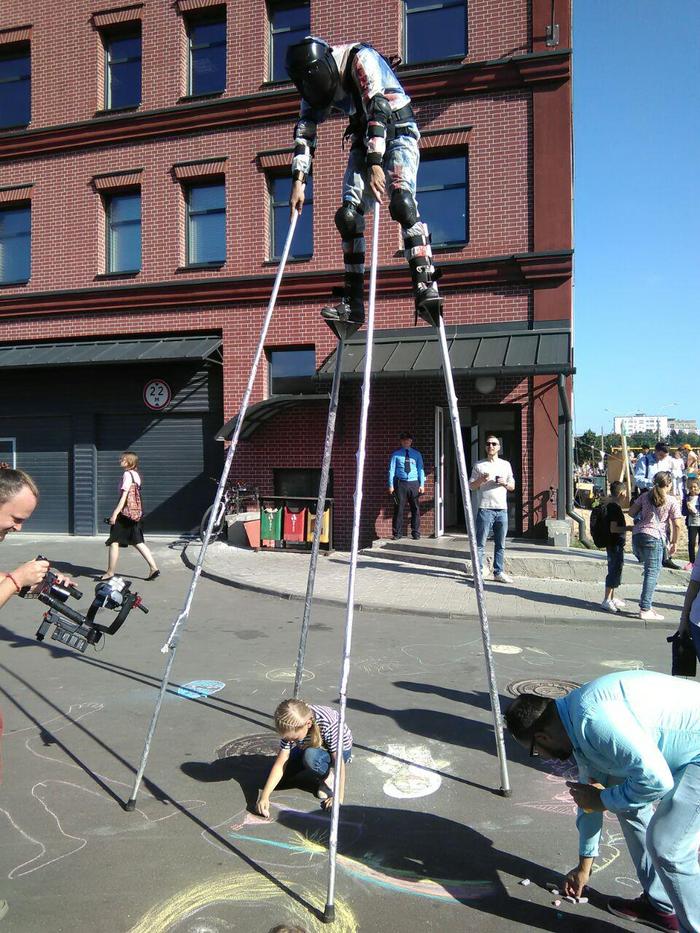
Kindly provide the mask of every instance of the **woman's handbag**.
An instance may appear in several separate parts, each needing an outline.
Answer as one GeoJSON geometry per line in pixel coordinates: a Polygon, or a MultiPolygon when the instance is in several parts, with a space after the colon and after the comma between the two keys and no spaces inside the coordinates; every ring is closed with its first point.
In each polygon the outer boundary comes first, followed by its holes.
{"type": "Polygon", "coordinates": [[[121,512],[123,516],[132,521],[137,522],[141,520],[143,515],[143,511],[140,485],[135,482],[133,475],[129,471],[132,479],[132,483],[128,490],[126,502],[121,512]]]}
{"type": "Polygon", "coordinates": [[[667,637],[667,641],[671,643],[672,647],[672,676],[695,677],[697,668],[697,657],[692,637],[687,629],[681,633],[677,631],[672,635],[667,637]]]}

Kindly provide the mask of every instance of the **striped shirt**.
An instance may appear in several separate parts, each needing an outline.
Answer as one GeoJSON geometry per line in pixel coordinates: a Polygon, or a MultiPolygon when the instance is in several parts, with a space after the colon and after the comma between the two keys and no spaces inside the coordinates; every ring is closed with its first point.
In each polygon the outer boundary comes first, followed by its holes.
{"type": "MultiPolygon", "coordinates": [[[[334,752],[338,738],[340,716],[338,711],[330,707],[309,704],[313,717],[319,728],[323,747],[327,750],[334,752]]],[[[310,732],[300,741],[289,740],[282,738],[280,742],[280,749],[291,749],[295,747],[304,748],[310,747],[311,741],[310,732]]],[[[345,723],[343,737],[343,751],[352,751],[352,733],[345,723]]]]}

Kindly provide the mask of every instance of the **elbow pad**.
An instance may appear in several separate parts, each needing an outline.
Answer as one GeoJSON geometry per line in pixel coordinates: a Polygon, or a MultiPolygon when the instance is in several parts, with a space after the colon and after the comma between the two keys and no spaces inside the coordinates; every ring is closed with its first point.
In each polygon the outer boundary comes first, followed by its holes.
{"type": "Polygon", "coordinates": [[[385,127],[389,123],[392,113],[390,104],[386,97],[380,94],[374,96],[370,101],[369,114],[369,120],[382,124],[385,127]]]}

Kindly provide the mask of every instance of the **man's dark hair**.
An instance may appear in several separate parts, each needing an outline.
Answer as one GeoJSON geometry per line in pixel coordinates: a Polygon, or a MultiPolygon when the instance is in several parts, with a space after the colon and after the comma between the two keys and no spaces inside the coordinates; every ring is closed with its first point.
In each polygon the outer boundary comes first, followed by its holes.
{"type": "Polygon", "coordinates": [[[504,716],[507,727],[511,735],[518,741],[530,741],[538,728],[546,726],[553,719],[556,707],[553,699],[527,693],[519,696],[514,700],[506,711],[504,716]]]}
{"type": "Polygon", "coordinates": [[[625,487],[624,483],[620,481],[613,481],[610,486],[611,495],[615,497],[619,496],[625,487]]]}
{"type": "Polygon", "coordinates": [[[655,450],[661,452],[668,454],[669,453],[669,449],[668,445],[662,442],[658,442],[655,446],[655,450]]]}
{"type": "Polygon", "coordinates": [[[402,431],[399,436],[400,441],[401,440],[408,439],[413,440],[413,434],[409,431],[402,431]]]}
{"type": "Polygon", "coordinates": [[[641,447],[642,451],[649,451],[650,449],[650,445],[646,444],[642,444],[641,447]]]}
{"type": "Polygon", "coordinates": [[[38,489],[34,481],[28,474],[23,471],[10,468],[3,464],[0,470],[0,506],[14,498],[26,486],[38,500],[39,494],[38,489]]]}

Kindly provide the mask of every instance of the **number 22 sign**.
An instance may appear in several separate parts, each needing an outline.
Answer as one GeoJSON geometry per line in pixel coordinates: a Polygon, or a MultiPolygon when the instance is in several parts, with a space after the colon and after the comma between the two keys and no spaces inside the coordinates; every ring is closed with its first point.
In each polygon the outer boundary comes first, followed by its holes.
{"type": "Polygon", "coordinates": [[[145,404],[149,409],[158,411],[167,407],[171,400],[172,396],[171,390],[169,386],[165,381],[158,379],[153,379],[144,386],[143,399],[145,404]]]}

